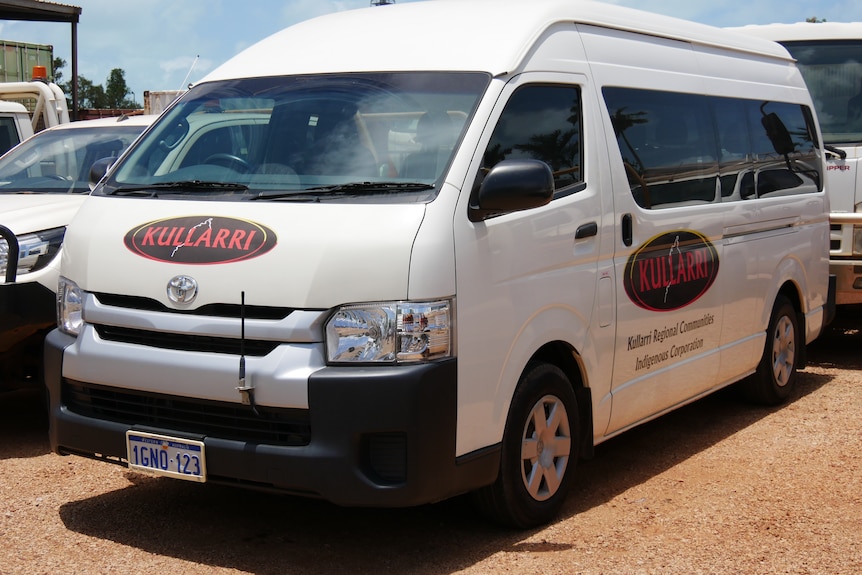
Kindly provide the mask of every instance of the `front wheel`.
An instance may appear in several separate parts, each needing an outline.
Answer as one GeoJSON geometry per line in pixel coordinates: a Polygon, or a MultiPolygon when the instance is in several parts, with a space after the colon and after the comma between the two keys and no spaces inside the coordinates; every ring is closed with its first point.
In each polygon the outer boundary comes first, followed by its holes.
{"type": "Polygon", "coordinates": [[[495,483],[476,492],[476,500],[483,512],[498,522],[517,528],[529,528],[547,523],[558,513],[563,504],[574,474],[579,450],[580,431],[577,400],[569,380],[560,369],[550,364],[538,363],[530,365],[522,376],[512,401],[504,433],[499,474],[495,483]]]}
{"type": "Polygon", "coordinates": [[[746,396],[755,402],[767,405],[777,405],[787,400],[793,391],[797,377],[797,368],[802,349],[803,342],[799,327],[799,320],[796,310],[786,297],[780,295],[776,300],[770,320],[763,355],[757,369],[756,373],[743,382],[746,396]]]}

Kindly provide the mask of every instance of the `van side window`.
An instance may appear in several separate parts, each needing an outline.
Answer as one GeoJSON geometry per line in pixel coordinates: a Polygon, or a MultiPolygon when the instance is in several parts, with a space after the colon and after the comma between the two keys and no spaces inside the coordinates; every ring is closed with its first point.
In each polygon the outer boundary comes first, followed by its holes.
{"type": "Polygon", "coordinates": [[[663,208],[672,206],[716,202],[718,173],[716,139],[707,99],[687,94],[605,87],[604,94],[635,202],[643,208],[663,208]]]}
{"type": "Polygon", "coordinates": [[[645,90],[606,87],[603,91],[633,196],[638,205],[648,209],[663,208],[721,201],[725,202],[820,191],[822,178],[816,135],[810,111],[804,105],[645,90]]]}
{"type": "Polygon", "coordinates": [[[509,100],[495,128],[483,157],[483,174],[489,170],[500,161],[508,159],[536,159],[546,162],[553,171],[556,191],[583,182],[582,157],[581,97],[579,87],[558,85],[530,85],[519,88],[509,100]]]}
{"type": "Polygon", "coordinates": [[[796,194],[820,190],[820,167],[816,139],[816,135],[810,113],[801,105],[784,103],[748,101],[748,116],[750,125],[759,127],[753,131],[753,164],[757,197],[796,194]]]}

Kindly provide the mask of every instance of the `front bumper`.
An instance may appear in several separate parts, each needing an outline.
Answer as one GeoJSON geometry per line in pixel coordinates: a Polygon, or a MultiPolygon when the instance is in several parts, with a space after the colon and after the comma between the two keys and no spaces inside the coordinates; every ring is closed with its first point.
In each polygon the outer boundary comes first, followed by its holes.
{"type": "Polygon", "coordinates": [[[830,273],[836,276],[836,301],[837,305],[843,305],[862,304],[862,261],[856,260],[833,260],[830,261],[830,273]]]}
{"type": "Polygon", "coordinates": [[[56,295],[38,282],[0,283],[0,388],[28,387],[32,382],[41,382],[42,345],[45,334],[56,322],[56,295]]]}
{"type": "MultiPolygon", "coordinates": [[[[75,340],[57,330],[50,332],[45,345],[45,377],[50,399],[50,441],[53,452],[101,458],[122,464],[126,462],[125,431],[132,428],[199,439],[206,445],[207,481],[273,490],[326,499],[342,506],[408,507],[444,499],[494,482],[499,466],[499,450],[495,448],[464,458],[455,458],[457,395],[457,360],[409,366],[389,367],[327,367],[313,373],[308,380],[307,438],[299,445],[197,434],[188,429],[180,431],[156,426],[157,416],[138,422],[79,408],[74,403],[70,389],[81,383],[65,381],[62,376],[63,350],[75,340]]],[[[155,403],[171,402],[170,396],[148,397],[155,403]]],[[[122,393],[122,381],[113,389],[122,393]]]]}

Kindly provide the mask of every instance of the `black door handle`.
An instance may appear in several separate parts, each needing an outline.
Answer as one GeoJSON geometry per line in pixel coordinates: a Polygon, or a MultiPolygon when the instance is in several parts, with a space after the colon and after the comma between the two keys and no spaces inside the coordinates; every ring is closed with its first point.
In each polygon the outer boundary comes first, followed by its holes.
{"type": "Polygon", "coordinates": [[[625,246],[631,246],[633,242],[633,225],[632,218],[631,214],[625,214],[622,216],[621,227],[622,240],[625,246]]]}
{"type": "Polygon", "coordinates": [[[584,224],[578,227],[575,235],[575,239],[578,239],[595,236],[598,232],[598,227],[596,222],[589,222],[591,223],[584,224]]]}

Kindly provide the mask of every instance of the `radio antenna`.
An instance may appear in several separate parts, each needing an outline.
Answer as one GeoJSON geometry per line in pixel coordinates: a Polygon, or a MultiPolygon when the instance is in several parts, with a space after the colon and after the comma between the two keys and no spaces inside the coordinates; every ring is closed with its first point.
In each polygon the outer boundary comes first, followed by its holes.
{"type": "Polygon", "coordinates": [[[241,298],[240,314],[241,324],[240,353],[239,365],[238,386],[236,389],[242,397],[242,404],[249,405],[256,416],[261,417],[256,408],[254,397],[254,387],[246,384],[245,347],[245,292],[241,291],[241,298]]]}
{"type": "Polygon", "coordinates": [[[184,90],[188,88],[187,82],[199,58],[199,55],[196,55],[187,74],[182,83],[179,90],[184,90]]]}

